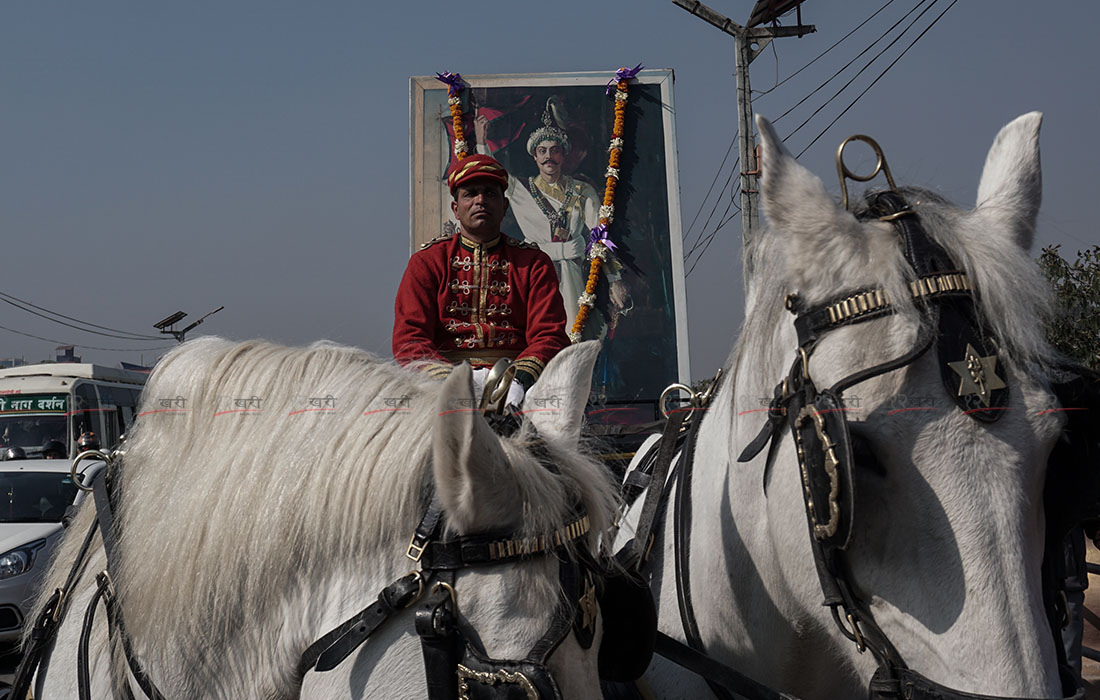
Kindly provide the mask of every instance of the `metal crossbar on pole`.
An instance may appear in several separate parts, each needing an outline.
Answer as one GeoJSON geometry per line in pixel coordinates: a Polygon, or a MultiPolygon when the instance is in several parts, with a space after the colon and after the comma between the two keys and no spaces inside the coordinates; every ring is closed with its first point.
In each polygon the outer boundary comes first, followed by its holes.
{"type": "Polygon", "coordinates": [[[737,122],[740,163],[740,189],[743,248],[758,225],[757,183],[759,171],[755,150],[749,67],[751,63],[775,37],[799,36],[816,31],[815,26],[799,24],[793,27],[772,26],[745,28],[697,0],[672,0],[675,4],[733,37],[735,44],[735,64],[737,107],[737,122]]]}

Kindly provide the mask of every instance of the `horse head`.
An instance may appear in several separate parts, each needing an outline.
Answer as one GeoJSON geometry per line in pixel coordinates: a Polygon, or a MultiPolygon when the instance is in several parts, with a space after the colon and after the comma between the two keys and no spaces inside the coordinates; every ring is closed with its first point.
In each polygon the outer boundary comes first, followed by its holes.
{"type": "MultiPolygon", "coordinates": [[[[837,204],[819,179],[794,161],[767,120],[757,118],[761,149],[761,195],[768,227],[755,233],[746,246],[746,320],[720,392],[699,430],[692,487],[691,575],[700,638],[707,651],[779,689],[807,698],[864,696],[873,676],[895,691],[964,692],[1017,697],[1063,697],[1052,633],[1046,614],[1040,571],[1044,544],[1043,490],[1046,459],[1063,423],[1047,397],[1045,373],[1055,359],[1040,324],[1050,296],[1029,251],[1040,199],[1038,113],[1022,116],[1002,129],[988,156],[974,209],[959,209],[930,191],[908,187],[870,194],[850,210],[837,204]]],[[[662,627],[678,626],[667,562],[654,584],[661,590],[662,627]]],[[[662,561],[670,559],[668,526],[662,561]]]]}
{"type": "MultiPolygon", "coordinates": [[[[290,349],[261,341],[238,343],[209,338],[188,342],[162,359],[146,386],[142,412],[114,481],[119,557],[110,564],[113,596],[135,657],[165,697],[254,698],[421,698],[432,678],[552,697],[556,689],[571,697],[597,697],[598,612],[589,591],[594,577],[586,557],[614,516],[614,491],[601,466],[581,452],[578,435],[597,347],[590,343],[569,348],[550,364],[528,396],[553,400],[554,410],[531,415],[511,436],[498,435],[475,406],[469,367],[460,367],[443,383],[356,350],[324,343],[290,349]],[[431,675],[424,639],[444,650],[446,667],[431,675]],[[162,397],[177,397],[187,410],[160,410],[162,397]]],[[[81,616],[105,557],[94,546],[84,573],[72,587],[73,611],[63,620],[45,681],[46,696],[76,697],[73,664],[81,616]]],[[[90,637],[92,692],[108,696],[112,679],[127,675],[99,617],[90,637]]],[[[95,511],[86,506],[75,520],[48,575],[49,588],[62,587],[95,511]]]]}
{"type": "MultiPolygon", "coordinates": [[[[460,537],[489,532],[512,532],[516,541],[533,542],[552,539],[566,525],[583,513],[588,536],[575,544],[593,554],[598,550],[597,534],[610,527],[615,504],[604,468],[581,453],[578,448],[593,366],[600,346],[592,341],[568,348],[551,361],[526,398],[527,410],[517,432],[505,438],[496,434],[478,410],[454,408],[473,405],[472,375],[468,365],[459,366],[446,381],[438,398],[432,441],[432,467],[436,492],[443,507],[448,532],[460,537]]],[[[530,557],[519,564],[469,568],[460,572],[454,587],[477,592],[462,608],[488,656],[499,659],[525,659],[534,647],[551,645],[546,664],[566,698],[600,698],[596,651],[598,647],[596,608],[576,609],[594,603],[594,581],[575,583],[570,591],[567,581],[578,572],[560,571],[565,556],[530,557]],[[574,616],[588,630],[573,634],[574,616]],[[577,594],[590,598],[581,603],[577,594]]]]}

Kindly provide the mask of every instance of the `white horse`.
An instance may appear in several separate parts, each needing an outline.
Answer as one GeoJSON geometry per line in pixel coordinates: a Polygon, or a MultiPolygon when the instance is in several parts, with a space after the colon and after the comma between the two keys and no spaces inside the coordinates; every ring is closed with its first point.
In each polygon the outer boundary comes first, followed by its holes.
{"type": "MultiPolygon", "coordinates": [[[[119,553],[113,587],[139,663],[167,699],[424,698],[425,672],[411,609],[396,615],[334,671],[298,673],[299,658],[314,641],[375,600],[379,590],[416,567],[404,554],[425,507],[425,487],[433,480],[449,532],[459,534],[505,530],[523,537],[550,536],[583,506],[591,520],[590,547],[612,520],[616,497],[602,467],[578,451],[578,437],[598,346],[591,342],[568,348],[552,361],[527,396],[561,409],[532,412],[514,437],[500,438],[474,408],[470,367],[460,365],[444,384],[354,350],[323,343],[300,350],[265,343],[199,339],[174,350],[159,363],[144,390],[143,412],[128,440],[118,490],[119,553]],[[547,470],[529,448],[537,436],[556,468],[547,470]]],[[[458,610],[492,658],[521,659],[546,630],[560,597],[558,558],[551,555],[460,571],[455,582],[458,610]]],[[[82,614],[91,594],[93,575],[105,566],[97,543],[34,698],[76,698],[76,648],[82,614]]],[[[599,698],[595,644],[584,650],[570,633],[546,664],[566,698],[599,698]]],[[[127,677],[121,653],[110,654],[102,611],[92,638],[92,697],[111,697],[110,670],[127,677]]],[[[94,511],[87,506],[77,516],[43,586],[46,594],[63,584],[94,511]]]]}
{"type": "MultiPolygon", "coordinates": [[[[1050,409],[1042,375],[1054,356],[1040,328],[1049,298],[1036,264],[1028,256],[1040,201],[1039,130],[1042,115],[1032,112],[1003,128],[988,154],[974,210],[960,210],[925,190],[902,190],[929,235],[966,269],[983,317],[997,339],[1010,399],[999,420],[988,425],[963,414],[944,390],[934,348],[906,366],[853,386],[846,411],[853,433],[866,440],[879,468],[856,467],[853,529],[847,555],[855,591],[910,668],[945,686],[973,693],[1019,697],[1062,697],[1051,631],[1043,612],[1040,576],[1044,531],[1042,496],[1046,458],[1061,429],[1062,415],[1050,409]]],[[[806,700],[866,697],[876,663],[840,632],[823,600],[807,527],[800,470],[789,428],[778,432],[772,465],[766,448],[749,463],[738,463],[738,456],[765,423],[767,401],[797,356],[798,340],[784,299],[795,292],[809,307],[860,289],[884,288],[898,313],[828,331],[810,358],[808,375],[822,389],[855,372],[904,355],[915,347],[921,322],[907,287],[912,278],[892,223],[858,217],[837,205],[818,178],[794,161],[766,120],[758,119],[762,150],[762,197],[769,226],[751,239],[746,254],[748,287],[745,324],[725,369],[726,377],[699,429],[690,499],[693,509],[690,554],[691,593],[705,652],[760,681],[806,700]]],[[[670,507],[650,564],[662,631],[683,640],[673,569],[672,511],[670,507]]],[[[658,698],[712,697],[699,680],[660,660],[646,677],[658,698]]]]}

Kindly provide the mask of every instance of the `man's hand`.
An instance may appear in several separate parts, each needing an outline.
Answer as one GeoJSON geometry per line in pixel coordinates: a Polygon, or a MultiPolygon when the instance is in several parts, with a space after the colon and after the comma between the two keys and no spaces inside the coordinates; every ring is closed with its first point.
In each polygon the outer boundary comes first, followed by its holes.
{"type": "Polygon", "coordinates": [[[474,125],[475,137],[478,144],[487,146],[486,141],[489,119],[482,114],[481,115],[480,108],[477,115],[474,120],[474,125]]]}
{"type": "Polygon", "coordinates": [[[525,390],[522,384],[520,384],[518,380],[513,379],[509,388],[508,396],[506,401],[506,405],[518,410],[521,406],[525,395],[525,390]]]}
{"type": "Polygon", "coordinates": [[[486,379],[489,373],[490,369],[486,367],[473,369],[474,396],[476,401],[480,402],[483,392],[486,379]]]}

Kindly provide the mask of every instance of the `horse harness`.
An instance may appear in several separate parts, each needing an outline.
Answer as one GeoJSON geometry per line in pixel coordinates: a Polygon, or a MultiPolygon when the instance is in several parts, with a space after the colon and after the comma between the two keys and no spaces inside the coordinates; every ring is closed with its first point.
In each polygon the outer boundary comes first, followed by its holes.
{"type": "MultiPolygon", "coordinates": [[[[790,372],[775,388],[766,424],[737,459],[747,463],[771,443],[765,470],[770,468],[780,432],[789,429],[795,443],[809,532],[822,592],[838,628],[861,652],[869,649],[879,665],[868,688],[872,700],[994,700],[994,696],[978,695],[947,688],[908,668],[887,635],[876,623],[868,605],[855,594],[845,556],[852,532],[854,503],[853,472],[863,447],[850,433],[842,393],[858,383],[903,368],[935,347],[946,392],[966,415],[986,424],[998,420],[1007,406],[1009,388],[1000,369],[997,342],[976,312],[970,281],[942,247],[926,235],[916,214],[895,187],[878,145],[866,137],[856,137],[873,145],[892,189],[869,195],[865,217],[893,223],[915,277],[908,287],[925,321],[913,348],[896,358],[855,372],[820,391],[809,374],[809,359],[822,337],[834,329],[897,313],[882,289],[860,289],[810,308],[795,295],[788,296],[787,307],[794,315],[799,348],[790,372]]],[[[649,486],[635,538],[628,546],[640,568],[653,542],[652,526],[664,509],[669,486],[678,480],[674,520],[674,557],[679,610],[687,645],[660,633],[656,652],[703,677],[720,700],[742,697],[758,700],[790,698],[706,656],[691,602],[688,560],[691,511],[690,495],[695,433],[699,419],[684,431],[685,418],[672,413],[658,450],[626,476],[623,493],[629,504],[649,486]],[[675,450],[681,449],[681,457],[671,478],[665,479],[675,450]]],[[[1070,413],[1067,428],[1051,456],[1044,495],[1048,524],[1042,575],[1044,603],[1058,658],[1064,698],[1083,700],[1085,692],[1066,664],[1060,633],[1065,613],[1065,596],[1058,594],[1062,536],[1083,519],[1100,515],[1100,475],[1094,466],[1100,458],[1100,447],[1084,414],[1070,413]]],[[[1074,366],[1070,380],[1052,387],[1063,406],[1086,404],[1090,410],[1100,410],[1100,376],[1074,366]]],[[[693,396],[693,410],[704,410],[720,379],[720,374],[703,397],[693,396]]]]}
{"type": "MultiPolygon", "coordinates": [[[[593,557],[583,540],[590,530],[589,516],[578,505],[571,520],[548,536],[523,538],[508,530],[446,537],[443,507],[429,487],[424,514],[411,539],[405,556],[421,567],[383,587],[377,600],[311,644],[302,655],[297,668],[300,677],[310,671],[325,672],[336,668],[391,618],[417,604],[413,621],[422,646],[428,700],[561,700],[560,690],[546,664],[549,657],[571,632],[582,649],[592,648],[598,614],[602,615],[604,631],[598,655],[600,677],[618,682],[638,679],[649,665],[656,628],[656,611],[647,586],[623,571],[593,557]],[[561,595],[548,627],[524,658],[515,661],[488,657],[476,633],[459,612],[455,575],[463,569],[522,562],[542,555],[558,559],[561,595]]],[[[117,558],[117,523],[113,516],[117,495],[111,485],[117,480],[119,453],[82,453],[73,464],[91,455],[109,463],[84,489],[93,491],[96,516],[63,588],[54,592],[34,624],[30,644],[16,674],[11,697],[26,698],[36,672],[45,673],[55,636],[69,606],[71,592],[85,567],[95,532],[100,531],[108,566],[96,576],[96,590],[85,612],[78,652],[78,689],[80,700],[90,700],[89,646],[94,613],[101,600],[106,606],[110,639],[118,640],[135,681],[150,700],[165,700],[134,654],[115,596],[111,574],[117,558]]],[[[519,416],[488,412],[485,417],[496,432],[509,436],[519,428],[519,416]]],[[[556,472],[540,439],[532,447],[544,467],[556,472]]],[[[134,700],[128,684],[112,678],[115,697],[134,700]]]]}

